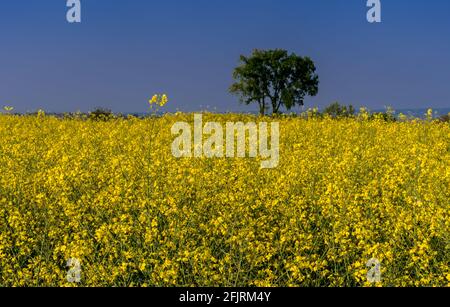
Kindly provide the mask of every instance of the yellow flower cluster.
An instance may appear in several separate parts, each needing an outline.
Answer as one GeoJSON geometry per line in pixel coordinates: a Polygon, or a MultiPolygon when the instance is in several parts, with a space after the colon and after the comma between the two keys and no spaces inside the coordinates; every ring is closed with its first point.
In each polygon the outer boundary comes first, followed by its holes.
{"type": "Polygon", "coordinates": [[[149,101],[150,106],[157,105],[161,107],[164,107],[168,102],[168,98],[166,94],[161,95],[157,95],[157,94],[153,96],[149,101]]]}
{"type": "Polygon", "coordinates": [[[280,121],[280,165],[275,169],[261,169],[259,159],[229,158],[175,159],[171,152],[171,127],[176,121],[193,122],[190,113],[140,119],[134,118],[95,121],[76,119],[60,119],[49,116],[19,116],[0,115],[0,286],[342,286],[449,286],[450,279],[450,128],[448,124],[430,121],[385,122],[380,120],[315,118],[259,118],[248,115],[220,115],[204,114],[204,121],[226,122],[272,120],[280,121]],[[373,284],[367,279],[369,259],[377,259],[380,264],[381,282],[373,284]],[[69,259],[80,266],[80,283],[70,283],[67,277],[69,259]],[[149,135],[152,128],[157,134],[149,135]]]}

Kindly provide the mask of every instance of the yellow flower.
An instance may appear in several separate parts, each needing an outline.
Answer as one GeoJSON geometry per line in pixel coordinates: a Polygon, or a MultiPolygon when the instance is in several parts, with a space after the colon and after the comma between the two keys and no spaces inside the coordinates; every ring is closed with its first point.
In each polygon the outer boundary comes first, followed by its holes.
{"type": "Polygon", "coordinates": [[[150,105],[156,104],[158,100],[158,95],[154,95],[149,101],[150,105]]]}
{"type": "Polygon", "coordinates": [[[149,100],[149,103],[152,107],[153,105],[157,105],[161,107],[162,107],[166,105],[168,101],[168,98],[166,94],[160,95],[156,94],[149,100]]]}
{"type": "MultiPolygon", "coordinates": [[[[191,114],[180,113],[146,119],[117,117],[107,121],[89,121],[80,116],[66,119],[49,116],[0,116],[0,286],[77,286],[67,282],[67,261],[72,258],[80,259],[81,286],[293,286],[448,286],[450,282],[448,243],[450,184],[450,125],[438,121],[410,120],[386,122],[371,116],[336,119],[318,116],[312,108],[311,116],[268,118],[237,114],[204,114],[208,121],[225,125],[229,122],[278,121],[280,125],[280,167],[269,171],[260,169],[259,160],[246,158],[178,159],[171,154],[172,124],[191,121],[191,114]],[[371,283],[368,276],[381,275],[381,283],[371,283]],[[379,259],[379,266],[366,266],[371,259],[379,259]],[[157,132],[148,137],[150,124],[157,132]]],[[[167,95],[156,95],[149,100],[154,108],[168,102],[167,95]]]]}
{"type": "Polygon", "coordinates": [[[162,107],[166,105],[168,101],[168,98],[166,94],[164,94],[161,99],[160,106],[162,107]]]}
{"type": "Polygon", "coordinates": [[[433,118],[433,112],[434,114],[433,108],[432,110],[431,108],[427,110],[426,117],[428,120],[432,120],[433,118]]]}

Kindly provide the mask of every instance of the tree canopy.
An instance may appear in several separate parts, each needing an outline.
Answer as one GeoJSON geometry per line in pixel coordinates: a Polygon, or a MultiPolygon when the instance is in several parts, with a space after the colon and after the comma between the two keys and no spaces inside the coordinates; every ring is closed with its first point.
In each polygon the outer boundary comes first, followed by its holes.
{"type": "Polygon", "coordinates": [[[289,110],[298,105],[303,107],[305,96],[317,96],[318,90],[319,80],[314,63],[309,57],[302,57],[298,56],[294,53],[290,54],[285,50],[280,49],[270,50],[261,50],[255,49],[249,58],[241,54],[240,61],[240,65],[234,71],[233,76],[236,82],[230,87],[230,92],[239,96],[241,101],[246,104],[258,103],[260,114],[265,115],[267,111],[271,108],[273,114],[280,113],[281,106],[289,110]]]}

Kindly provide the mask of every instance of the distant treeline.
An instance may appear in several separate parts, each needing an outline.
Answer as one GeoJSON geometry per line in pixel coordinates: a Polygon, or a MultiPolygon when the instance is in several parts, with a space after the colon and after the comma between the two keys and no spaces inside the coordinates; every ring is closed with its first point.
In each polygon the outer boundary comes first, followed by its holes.
{"type": "MultiPolygon", "coordinates": [[[[366,108],[361,108],[357,111],[353,105],[346,105],[335,102],[322,110],[318,108],[312,108],[296,113],[291,112],[282,114],[274,115],[275,116],[304,117],[302,118],[323,117],[321,118],[329,117],[338,119],[340,118],[365,117],[369,120],[380,119],[387,121],[393,121],[418,119],[439,120],[443,122],[450,122],[450,109],[448,110],[433,111],[432,109],[416,109],[397,111],[390,107],[386,107],[385,111],[371,111],[366,108]],[[448,111],[448,115],[442,113],[448,111]]],[[[88,120],[104,121],[114,119],[122,118],[124,119],[132,117],[137,118],[144,118],[154,116],[161,116],[167,113],[162,112],[158,113],[115,113],[111,110],[106,108],[99,107],[88,113],[78,112],[54,113],[45,113],[41,110],[36,112],[28,112],[24,114],[20,113],[13,113],[14,115],[31,116],[38,116],[43,114],[60,118],[76,118],[88,120]]],[[[248,113],[257,116],[258,112],[248,113]]],[[[230,114],[235,112],[226,112],[230,114]]],[[[205,112],[209,112],[207,109],[205,112]]]]}

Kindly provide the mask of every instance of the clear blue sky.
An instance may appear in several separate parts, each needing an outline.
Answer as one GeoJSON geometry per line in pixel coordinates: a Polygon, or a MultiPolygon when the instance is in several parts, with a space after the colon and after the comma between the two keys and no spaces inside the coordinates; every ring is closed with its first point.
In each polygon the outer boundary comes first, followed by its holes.
{"type": "Polygon", "coordinates": [[[321,83],[318,97],[307,99],[307,106],[324,106],[335,100],[376,109],[391,105],[397,108],[450,107],[450,0],[382,0],[382,24],[369,24],[366,20],[366,0],[135,0],[82,0],[82,24],[67,24],[65,0],[2,0],[0,4],[0,106],[11,105],[21,112],[41,108],[52,112],[75,111],[88,111],[97,106],[109,107],[117,112],[145,112],[147,99],[154,93],[167,93],[171,100],[167,110],[195,111],[209,107],[222,111],[250,110],[240,107],[236,98],[228,93],[233,68],[237,65],[240,54],[249,54],[253,48],[283,48],[301,55],[308,55],[316,62],[321,83]]]}

